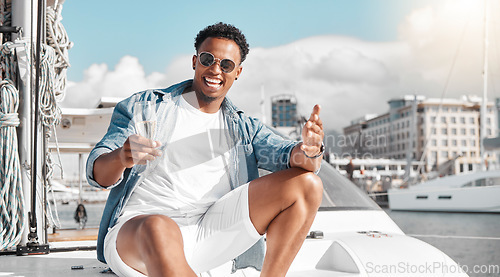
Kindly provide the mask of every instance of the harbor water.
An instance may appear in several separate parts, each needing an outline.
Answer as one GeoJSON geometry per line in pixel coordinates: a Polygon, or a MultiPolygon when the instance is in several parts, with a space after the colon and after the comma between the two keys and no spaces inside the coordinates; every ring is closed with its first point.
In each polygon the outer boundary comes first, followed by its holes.
{"type": "Polygon", "coordinates": [[[460,265],[471,276],[500,276],[500,214],[474,213],[419,212],[395,211],[385,209],[386,212],[407,235],[413,236],[430,244],[441,250],[449,256],[460,265]]]}
{"type": "MultiPolygon", "coordinates": [[[[405,233],[431,244],[444,252],[459,264],[471,276],[500,276],[500,214],[451,213],[433,212],[415,212],[393,211],[385,208],[385,211],[405,233]]],[[[62,228],[75,228],[79,225],[73,220],[77,204],[71,202],[65,205],[58,205],[58,212],[62,228]]],[[[104,204],[85,204],[88,217],[87,227],[98,227],[104,204]]]]}

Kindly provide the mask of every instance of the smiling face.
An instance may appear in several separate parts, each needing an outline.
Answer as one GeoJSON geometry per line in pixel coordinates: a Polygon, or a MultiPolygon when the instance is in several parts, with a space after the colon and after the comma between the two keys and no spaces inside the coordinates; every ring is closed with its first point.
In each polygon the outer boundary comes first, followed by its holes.
{"type": "Polygon", "coordinates": [[[242,68],[239,64],[241,60],[239,47],[233,40],[222,38],[217,38],[209,37],[201,44],[198,50],[198,54],[204,52],[208,52],[214,55],[217,61],[207,67],[199,63],[198,56],[193,56],[193,68],[195,68],[195,73],[192,88],[196,93],[201,111],[214,112],[218,110],[224,98],[231,87],[235,79],[241,74],[242,68]],[[220,60],[229,59],[235,62],[236,66],[232,72],[228,73],[221,72],[220,64],[220,60]]]}

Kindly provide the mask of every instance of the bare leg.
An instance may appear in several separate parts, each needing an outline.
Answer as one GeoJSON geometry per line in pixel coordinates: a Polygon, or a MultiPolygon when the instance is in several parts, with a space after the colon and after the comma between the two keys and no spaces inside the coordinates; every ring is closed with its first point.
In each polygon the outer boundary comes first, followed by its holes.
{"type": "Polygon", "coordinates": [[[316,214],[322,198],[323,187],[320,178],[313,173],[297,168],[293,168],[267,175],[250,182],[249,189],[249,200],[250,218],[255,227],[260,234],[267,233],[267,250],[261,275],[262,277],[269,276],[276,277],[285,275],[304,241],[316,214]]]}
{"type": "Polygon", "coordinates": [[[118,233],[117,242],[117,251],[121,258],[127,265],[148,276],[197,276],[189,266],[185,258],[182,235],[178,226],[173,220],[166,216],[160,215],[143,215],[135,217],[124,224],[118,233]]]}

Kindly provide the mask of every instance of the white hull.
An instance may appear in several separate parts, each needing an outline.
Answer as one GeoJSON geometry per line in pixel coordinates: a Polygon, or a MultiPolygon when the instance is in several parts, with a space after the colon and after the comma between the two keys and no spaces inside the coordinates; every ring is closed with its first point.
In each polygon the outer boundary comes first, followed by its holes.
{"type": "Polygon", "coordinates": [[[468,189],[462,189],[458,191],[445,191],[427,192],[425,193],[416,191],[412,192],[402,189],[394,190],[394,194],[389,194],[389,205],[392,210],[428,211],[466,212],[493,212],[500,213],[500,187],[493,187],[489,188],[476,189],[474,188],[468,189]],[[428,199],[418,199],[417,196],[427,195],[428,199]],[[451,199],[445,198],[438,198],[441,196],[451,196],[451,199]],[[401,192],[401,194],[396,194],[397,192],[401,192]]]}
{"type": "Polygon", "coordinates": [[[383,210],[372,210],[368,211],[320,211],[316,217],[311,230],[319,230],[325,233],[323,239],[307,239],[304,243],[293,263],[287,277],[340,276],[367,277],[378,276],[468,276],[459,270],[459,266],[444,253],[432,246],[422,241],[405,235],[401,230],[389,217],[383,210]],[[422,269],[431,264],[440,266],[429,270],[422,270],[412,271],[413,267],[422,269]],[[447,268],[452,268],[457,271],[447,271],[447,268]]]}
{"type": "Polygon", "coordinates": [[[389,190],[389,205],[392,210],[427,211],[462,212],[483,212],[500,213],[500,187],[499,183],[500,177],[500,171],[495,171],[491,172],[481,172],[460,176],[447,177],[414,186],[407,189],[393,189],[389,190]],[[476,181],[485,180],[490,184],[486,186],[475,186],[476,181]],[[468,183],[473,186],[463,186],[468,183]]]}

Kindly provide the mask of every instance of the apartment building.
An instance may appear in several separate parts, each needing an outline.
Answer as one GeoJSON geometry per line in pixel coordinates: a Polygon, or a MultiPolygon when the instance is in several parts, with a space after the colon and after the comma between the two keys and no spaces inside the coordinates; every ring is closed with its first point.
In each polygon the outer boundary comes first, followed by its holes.
{"type": "Polygon", "coordinates": [[[500,135],[500,98],[496,98],[495,100],[497,112],[497,130],[499,137],[500,135]]]}
{"type": "MultiPolygon", "coordinates": [[[[347,146],[342,150],[355,157],[364,157],[420,160],[425,161],[425,168],[422,170],[427,172],[446,167],[449,168],[449,173],[457,173],[475,170],[481,164],[480,149],[480,110],[481,98],[475,97],[464,97],[460,99],[435,99],[422,96],[403,96],[405,97],[388,100],[389,111],[384,114],[375,116],[371,115],[351,122],[351,125],[344,128],[344,133],[347,146]]],[[[498,120],[496,108],[493,102],[488,102],[487,106],[486,119],[485,137],[496,137],[498,132],[498,120]]],[[[490,157],[487,162],[493,163],[497,160],[490,157]]]]}
{"type": "Polygon", "coordinates": [[[296,98],[292,95],[278,95],[271,98],[272,104],[272,127],[294,127],[298,125],[297,106],[297,102],[296,98]]]}

